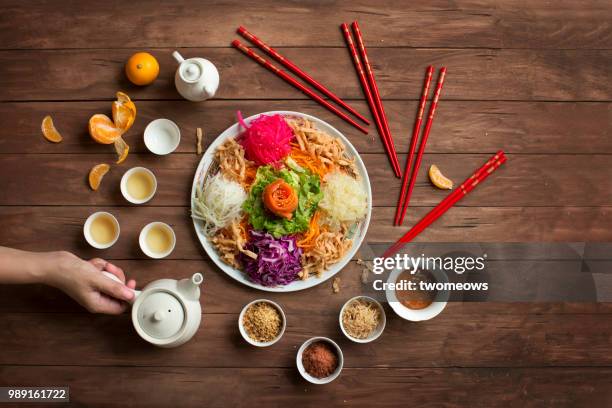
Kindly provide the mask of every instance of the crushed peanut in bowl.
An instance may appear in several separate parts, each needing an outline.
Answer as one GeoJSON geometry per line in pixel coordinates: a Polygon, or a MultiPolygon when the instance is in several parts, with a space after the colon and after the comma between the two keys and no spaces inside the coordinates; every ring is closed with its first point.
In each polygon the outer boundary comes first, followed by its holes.
{"type": "Polygon", "coordinates": [[[365,340],[373,336],[384,318],[383,313],[379,305],[365,297],[359,297],[350,300],[343,308],[341,315],[341,325],[345,333],[350,338],[361,340],[365,340]]]}
{"type": "Polygon", "coordinates": [[[247,336],[255,343],[268,343],[277,339],[282,333],[284,326],[284,319],[279,309],[273,304],[267,301],[258,301],[247,306],[242,315],[240,322],[247,336]]]}

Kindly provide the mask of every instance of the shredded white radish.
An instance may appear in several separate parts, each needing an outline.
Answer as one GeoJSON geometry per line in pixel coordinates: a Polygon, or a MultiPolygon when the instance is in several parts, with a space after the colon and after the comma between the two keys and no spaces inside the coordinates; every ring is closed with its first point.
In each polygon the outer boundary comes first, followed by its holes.
{"type": "Polygon", "coordinates": [[[337,226],[341,223],[351,223],[361,219],[367,215],[367,194],[361,183],[347,174],[336,171],[327,175],[324,180],[323,193],[323,197],[318,206],[325,211],[327,218],[333,226],[337,226]]]}
{"type": "Polygon", "coordinates": [[[247,197],[247,193],[241,185],[234,181],[226,179],[221,173],[217,173],[216,175],[208,179],[203,188],[199,186],[196,189],[196,195],[192,204],[192,217],[203,221],[205,234],[209,236],[215,234],[218,230],[229,226],[232,221],[242,216],[242,206],[247,197]]]}

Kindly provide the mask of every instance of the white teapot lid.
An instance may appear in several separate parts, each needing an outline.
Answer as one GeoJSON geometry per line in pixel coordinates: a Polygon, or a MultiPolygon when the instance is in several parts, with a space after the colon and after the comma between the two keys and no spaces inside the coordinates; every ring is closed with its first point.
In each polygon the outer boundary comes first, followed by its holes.
{"type": "Polygon", "coordinates": [[[157,339],[164,339],[169,338],[177,334],[183,326],[185,319],[185,311],[182,304],[175,296],[168,292],[163,290],[160,290],[147,293],[143,291],[142,296],[146,296],[140,303],[137,312],[137,320],[140,327],[147,335],[157,339]]]}
{"type": "Polygon", "coordinates": [[[180,77],[187,82],[195,82],[199,80],[203,73],[203,69],[202,65],[193,59],[189,59],[182,63],[180,67],[180,77]]]}

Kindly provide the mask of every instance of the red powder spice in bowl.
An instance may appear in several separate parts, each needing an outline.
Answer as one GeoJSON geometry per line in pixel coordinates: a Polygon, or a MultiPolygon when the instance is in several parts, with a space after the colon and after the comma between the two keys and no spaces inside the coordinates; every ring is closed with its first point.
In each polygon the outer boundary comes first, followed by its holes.
{"type": "Polygon", "coordinates": [[[308,381],[315,384],[325,384],[330,382],[339,376],[343,366],[343,357],[342,352],[338,345],[330,339],[323,337],[316,337],[305,341],[298,351],[296,361],[298,369],[301,375],[308,381]]]}

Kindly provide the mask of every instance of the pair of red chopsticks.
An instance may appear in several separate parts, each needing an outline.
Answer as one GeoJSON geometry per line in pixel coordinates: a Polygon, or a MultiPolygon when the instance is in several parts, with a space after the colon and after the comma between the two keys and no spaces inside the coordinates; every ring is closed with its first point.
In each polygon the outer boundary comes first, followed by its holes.
{"type": "MultiPolygon", "coordinates": [[[[241,26],[237,31],[242,36],[256,45],[281,64],[303,80],[328,97],[337,104],[349,112],[363,122],[369,125],[369,121],[327,88],[318,82],[272,48],[241,26]]],[[[233,40],[232,45],[287,82],[338,116],[367,135],[368,130],[329,102],[282,70],[271,63],[267,60],[250,49],[238,40],[233,40]]]]}
{"type": "Polygon", "coordinates": [[[388,121],[382,103],[379,92],[367,54],[362,35],[357,22],[351,23],[359,52],[359,55],[346,23],[341,23],[341,28],[351,55],[360,81],[371,112],[376,124],[378,132],[382,141],[396,177],[401,178],[401,170],[392,136],[388,125],[388,121]]]}
{"type": "Polygon", "coordinates": [[[433,99],[429,111],[424,131],[419,148],[414,166],[411,170],[413,164],[414,154],[421,126],[427,98],[434,70],[434,66],[428,66],[423,91],[420,99],[417,117],[414,126],[404,173],[394,221],[394,225],[398,226],[402,224],[406,213],[411,196],[420,167],[425,148],[433,122],[434,117],[444,82],[446,73],[446,67],[441,67],[433,99]]]}
{"type": "Polygon", "coordinates": [[[402,237],[384,253],[383,257],[392,257],[402,249],[405,244],[411,241],[420,233],[447,211],[457,202],[473,190],[477,185],[483,181],[506,161],[506,157],[503,151],[499,151],[462,183],[459,187],[454,190],[442,201],[416,224],[402,237]]]}

